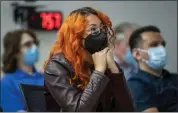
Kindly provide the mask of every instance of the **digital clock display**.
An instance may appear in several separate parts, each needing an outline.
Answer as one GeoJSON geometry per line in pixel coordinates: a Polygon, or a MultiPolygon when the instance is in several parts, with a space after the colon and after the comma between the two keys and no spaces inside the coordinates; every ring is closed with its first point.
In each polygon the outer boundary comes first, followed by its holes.
{"type": "Polygon", "coordinates": [[[43,30],[47,31],[58,30],[60,28],[62,21],[62,16],[61,12],[54,12],[50,11],[50,12],[43,11],[39,12],[34,12],[29,14],[28,21],[28,28],[38,30],[43,30]]]}

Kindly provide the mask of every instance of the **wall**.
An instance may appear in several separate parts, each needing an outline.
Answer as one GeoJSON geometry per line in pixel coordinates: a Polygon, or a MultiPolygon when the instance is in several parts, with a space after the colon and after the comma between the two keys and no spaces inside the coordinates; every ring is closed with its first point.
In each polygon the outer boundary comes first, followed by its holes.
{"type": "MultiPolygon", "coordinates": [[[[45,5],[46,7],[39,10],[59,10],[63,12],[64,16],[65,16],[73,10],[84,6],[91,6],[100,10],[108,14],[111,19],[113,23],[113,25],[115,25],[123,21],[126,21],[135,22],[141,25],[146,25],[150,24],[158,26],[161,29],[163,37],[164,37],[167,43],[168,57],[169,60],[168,65],[166,68],[173,72],[177,72],[177,1],[38,1],[34,4],[38,4],[45,5]]],[[[41,69],[45,59],[48,57],[50,48],[56,38],[56,32],[37,32],[38,38],[40,39],[41,43],[40,50],[41,54],[41,58],[40,60],[37,64],[37,69],[41,69]]],[[[12,9],[11,5],[12,1],[2,1],[1,4],[1,39],[8,30],[11,30],[17,28],[17,27],[12,20],[12,9]]],[[[2,54],[3,50],[1,50],[2,54]]]]}

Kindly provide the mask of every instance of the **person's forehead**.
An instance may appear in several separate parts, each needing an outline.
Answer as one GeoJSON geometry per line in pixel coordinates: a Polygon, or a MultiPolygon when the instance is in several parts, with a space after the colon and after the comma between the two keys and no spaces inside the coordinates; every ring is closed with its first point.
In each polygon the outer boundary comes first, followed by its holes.
{"type": "Polygon", "coordinates": [[[131,28],[129,28],[124,31],[125,32],[120,33],[116,33],[116,38],[119,40],[124,41],[128,41],[132,32],[133,32],[133,29],[131,28]]]}
{"type": "Polygon", "coordinates": [[[126,29],[124,33],[132,33],[134,29],[131,27],[130,27],[126,29]]]}
{"type": "Polygon", "coordinates": [[[29,41],[33,41],[33,40],[32,36],[28,35],[30,34],[24,33],[23,32],[21,40],[21,44],[25,44],[24,43],[29,41]]]}
{"type": "Polygon", "coordinates": [[[147,42],[157,41],[164,40],[161,35],[160,33],[156,32],[145,32],[141,34],[142,39],[147,42]]]}
{"type": "Polygon", "coordinates": [[[98,25],[99,23],[99,26],[102,22],[101,21],[96,15],[91,14],[87,16],[86,19],[88,23],[88,25],[98,25]]]}

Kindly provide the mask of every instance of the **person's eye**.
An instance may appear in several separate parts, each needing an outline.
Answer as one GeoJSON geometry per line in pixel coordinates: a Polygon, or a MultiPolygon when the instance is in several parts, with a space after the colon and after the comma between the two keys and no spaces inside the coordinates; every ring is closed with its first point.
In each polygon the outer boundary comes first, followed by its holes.
{"type": "Polygon", "coordinates": [[[96,29],[90,32],[94,35],[98,35],[100,33],[100,29],[96,29]]]}
{"type": "Polygon", "coordinates": [[[32,41],[28,41],[30,42],[27,42],[24,44],[23,45],[28,48],[29,48],[34,44],[36,44],[32,41]]]}
{"type": "Polygon", "coordinates": [[[92,32],[97,30],[97,28],[91,28],[90,31],[92,31],[92,32]]]}
{"type": "Polygon", "coordinates": [[[158,43],[153,43],[149,46],[154,47],[156,47],[160,44],[158,43]]]}

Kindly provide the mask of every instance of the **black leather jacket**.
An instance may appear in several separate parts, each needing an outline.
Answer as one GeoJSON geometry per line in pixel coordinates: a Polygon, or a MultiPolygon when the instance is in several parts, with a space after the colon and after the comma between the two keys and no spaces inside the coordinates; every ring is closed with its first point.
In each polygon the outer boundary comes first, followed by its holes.
{"type": "Polygon", "coordinates": [[[125,79],[124,78],[123,73],[115,74],[111,74],[109,71],[104,74],[95,70],[93,71],[88,84],[83,90],[76,87],[76,84],[71,84],[69,83],[69,79],[74,72],[74,71],[71,65],[65,58],[63,54],[59,54],[54,56],[53,56],[48,63],[45,69],[44,73],[45,81],[45,85],[48,90],[54,99],[57,103],[62,109],[62,111],[75,112],[79,112],[84,111],[82,112],[101,111],[99,112],[104,111],[104,112],[109,111],[133,111],[133,105],[125,83],[125,79]]]}

